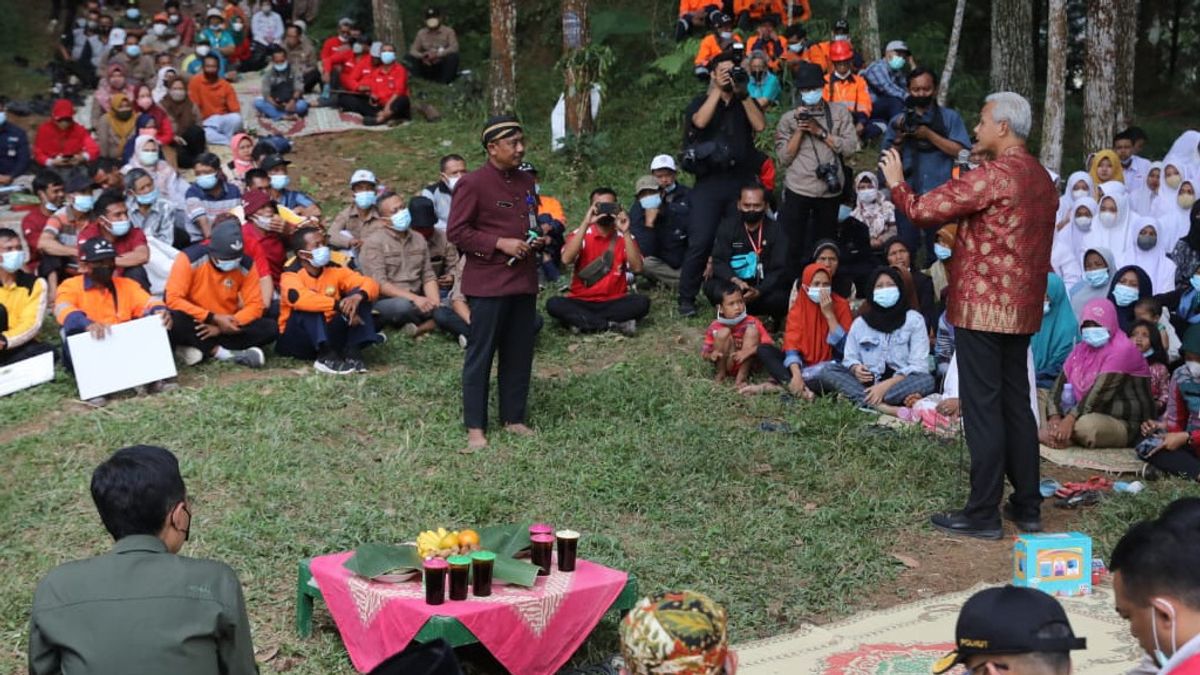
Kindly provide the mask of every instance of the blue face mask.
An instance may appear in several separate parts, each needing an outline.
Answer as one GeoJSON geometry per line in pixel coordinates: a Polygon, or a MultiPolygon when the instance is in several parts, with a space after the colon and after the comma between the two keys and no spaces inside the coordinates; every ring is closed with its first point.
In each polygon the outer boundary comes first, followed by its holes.
{"type": "Polygon", "coordinates": [[[875,304],[883,308],[891,308],[897,303],[900,298],[900,290],[897,286],[888,287],[875,289],[872,296],[875,304]]]}
{"type": "Polygon", "coordinates": [[[1195,274],[1190,278],[1190,282],[1193,289],[1200,292],[1200,274],[1195,274]]]}
{"type": "Polygon", "coordinates": [[[1090,286],[1095,287],[1099,287],[1105,285],[1108,281],[1109,277],[1109,273],[1107,269],[1098,269],[1084,272],[1084,277],[1090,286]]]}
{"type": "Polygon", "coordinates": [[[1085,343],[1094,348],[1098,348],[1102,347],[1108,343],[1110,339],[1109,331],[1105,328],[1101,327],[1086,327],[1081,330],[1082,338],[1085,343]]]}
{"type": "Polygon", "coordinates": [[[210,190],[216,186],[218,180],[216,174],[204,174],[196,177],[195,184],[203,190],[210,190]]]}
{"type": "Polygon", "coordinates": [[[158,201],[159,193],[156,188],[147,193],[134,196],[136,201],[139,205],[153,205],[158,201]]]}
{"type": "Polygon", "coordinates": [[[361,209],[368,209],[375,205],[377,198],[375,191],[361,191],[354,193],[354,201],[356,206],[361,209]]]}
{"type": "Polygon", "coordinates": [[[316,267],[321,268],[330,263],[331,252],[329,246],[322,246],[311,250],[311,264],[316,267]]]}
{"type": "Polygon", "coordinates": [[[902,69],[906,63],[906,59],[904,57],[896,55],[889,58],[888,63],[890,68],[897,71],[902,69]]]}
{"type": "Polygon", "coordinates": [[[143,166],[150,167],[156,166],[159,159],[159,155],[157,151],[139,151],[138,156],[139,161],[143,166]]]}
{"type": "Polygon", "coordinates": [[[91,211],[94,205],[94,199],[92,195],[88,194],[77,194],[73,196],[72,202],[72,206],[75,211],[79,213],[87,213],[91,211]]]}
{"type": "Polygon", "coordinates": [[[1155,351],[1151,348],[1152,349],[1148,349],[1143,352],[1143,356],[1148,359],[1152,357],[1155,351]]]}
{"type": "Polygon", "coordinates": [[[1112,294],[1116,305],[1120,307],[1126,307],[1136,302],[1139,297],[1139,290],[1119,283],[1112,288],[1112,294]]]}
{"type": "Polygon", "coordinates": [[[285,189],[288,187],[290,180],[286,174],[276,174],[270,176],[270,184],[271,188],[280,191],[285,189]]]}
{"type": "Polygon", "coordinates": [[[0,111],[0,126],[3,126],[6,122],[7,118],[6,117],[6,112],[4,111],[0,111]]]}
{"type": "Polygon", "coordinates": [[[822,90],[820,89],[802,91],[801,96],[802,102],[807,106],[813,106],[819,103],[822,99],[822,90]]]}
{"type": "Polygon", "coordinates": [[[809,299],[815,304],[820,304],[821,296],[823,289],[818,287],[811,287],[811,286],[806,289],[806,294],[809,299]]]}
{"type": "Polygon", "coordinates": [[[131,228],[131,222],[127,219],[124,220],[110,221],[109,225],[114,236],[121,237],[127,235],[131,228]]]}
{"type": "Polygon", "coordinates": [[[662,200],[661,196],[657,194],[652,194],[639,199],[640,204],[644,210],[657,209],[661,206],[662,200]]]}
{"type": "Polygon", "coordinates": [[[933,249],[935,254],[938,259],[944,261],[948,259],[952,256],[952,251],[950,248],[938,243],[934,243],[933,249]]]}
{"type": "Polygon", "coordinates": [[[853,210],[849,206],[845,204],[840,204],[837,219],[838,223],[843,222],[850,218],[853,212],[853,210]]]}
{"type": "Polygon", "coordinates": [[[283,72],[287,70],[289,65],[286,61],[282,63],[273,63],[272,65],[273,69],[277,72],[283,72]]]}
{"type": "Polygon", "coordinates": [[[401,232],[407,231],[411,225],[411,214],[409,209],[405,208],[394,214],[391,218],[393,228],[401,232]]]}
{"type": "Polygon", "coordinates": [[[135,8],[130,8],[126,10],[126,15],[129,20],[136,20],[140,17],[140,13],[139,9],[135,8]]]}
{"type": "Polygon", "coordinates": [[[140,46],[135,44],[136,45],[127,45],[125,48],[125,53],[131,58],[137,58],[141,53],[140,46]]]}
{"type": "Polygon", "coordinates": [[[225,260],[217,259],[212,259],[214,266],[219,270],[223,272],[230,272],[236,269],[239,265],[241,261],[240,258],[234,258],[225,260]]]}
{"type": "Polygon", "coordinates": [[[381,63],[385,65],[390,65],[395,62],[396,58],[395,52],[382,52],[380,56],[381,63]]]}
{"type": "Polygon", "coordinates": [[[0,266],[8,273],[15,273],[22,268],[25,263],[25,252],[22,250],[4,252],[0,258],[0,266]]]}

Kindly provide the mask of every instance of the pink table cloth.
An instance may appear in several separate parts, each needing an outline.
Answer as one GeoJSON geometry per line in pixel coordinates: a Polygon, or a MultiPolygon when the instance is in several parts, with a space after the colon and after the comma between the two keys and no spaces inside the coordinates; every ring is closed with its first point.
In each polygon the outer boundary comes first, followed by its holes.
{"type": "Polygon", "coordinates": [[[376,582],[352,574],[343,564],[353,553],[345,552],[312,558],[311,572],[335,622],[355,668],[366,673],[407,646],[431,616],[454,617],[470,630],[498,661],[512,673],[533,675],[554,674],[577,650],[621,592],[627,580],[627,573],[579,559],[574,573],[562,573],[553,566],[551,575],[538,577],[535,588],[494,584],[493,595],[482,599],[471,596],[465,601],[445,601],[441,606],[426,605],[420,580],[396,584],[376,582]]]}

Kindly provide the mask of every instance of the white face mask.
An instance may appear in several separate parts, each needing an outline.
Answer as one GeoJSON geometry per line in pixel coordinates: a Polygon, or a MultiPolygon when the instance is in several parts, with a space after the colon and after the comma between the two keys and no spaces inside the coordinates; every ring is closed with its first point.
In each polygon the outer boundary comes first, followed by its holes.
{"type": "Polygon", "coordinates": [[[1187,369],[1189,374],[1194,378],[1200,378],[1200,362],[1190,361],[1186,361],[1185,366],[1187,369]]]}
{"type": "Polygon", "coordinates": [[[1090,231],[1092,223],[1092,218],[1089,216],[1077,216],[1075,219],[1075,223],[1078,228],[1083,231],[1090,231]]]}
{"type": "Polygon", "coordinates": [[[1090,192],[1086,189],[1076,189],[1072,191],[1072,195],[1073,199],[1078,200],[1088,196],[1090,192]]]}
{"type": "Polygon", "coordinates": [[[874,203],[878,197],[878,189],[873,188],[864,189],[858,190],[858,197],[861,202],[868,203],[874,203]]]}
{"type": "Polygon", "coordinates": [[[1099,219],[1101,224],[1106,227],[1110,227],[1117,223],[1117,214],[1113,212],[1103,211],[1099,214],[1099,219]]]}
{"type": "Polygon", "coordinates": [[[462,176],[454,176],[446,179],[446,184],[449,190],[452,192],[462,176]]]}

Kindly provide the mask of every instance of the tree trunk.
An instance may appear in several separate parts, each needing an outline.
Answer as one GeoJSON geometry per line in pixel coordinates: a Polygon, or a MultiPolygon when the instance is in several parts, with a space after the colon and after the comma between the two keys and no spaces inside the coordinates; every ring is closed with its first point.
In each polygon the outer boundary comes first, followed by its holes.
{"type": "Polygon", "coordinates": [[[1044,105],[1040,160],[1043,165],[1056,173],[1061,174],[1066,112],[1065,104],[1067,59],[1069,49],[1067,27],[1067,0],[1050,0],[1047,21],[1047,57],[1046,90],[1044,105]]]}
{"type": "Polygon", "coordinates": [[[589,45],[590,39],[588,16],[588,0],[562,0],[562,27],[563,35],[565,118],[567,132],[579,136],[591,132],[595,128],[591,113],[591,95],[592,83],[587,75],[586,68],[581,68],[577,63],[573,64],[571,57],[589,45]]]}
{"type": "Polygon", "coordinates": [[[1116,121],[1113,108],[1117,98],[1117,79],[1118,5],[1128,0],[1089,0],[1085,43],[1087,47],[1084,66],[1084,150],[1088,153],[1111,147],[1116,121]]]}
{"type": "Polygon", "coordinates": [[[950,81],[953,74],[957,59],[965,11],[966,0],[957,0],[956,7],[946,60],[939,87],[938,100],[939,105],[945,106],[950,88],[950,81]]]}
{"type": "Polygon", "coordinates": [[[491,34],[490,68],[489,79],[490,88],[489,107],[492,115],[515,112],[516,100],[515,69],[516,61],[516,0],[490,0],[491,34]]]}
{"type": "Polygon", "coordinates": [[[1034,87],[1033,64],[1035,55],[1032,34],[1032,0],[991,0],[991,87],[993,91],[1012,91],[1032,100],[1034,87]]]}
{"type": "Polygon", "coordinates": [[[877,0],[860,0],[859,8],[860,36],[858,49],[862,56],[865,63],[871,63],[881,58],[877,5],[877,0]]]}
{"type": "Polygon", "coordinates": [[[1138,0],[1124,0],[1116,5],[1118,10],[1116,96],[1114,103],[1114,110],[1117,130],[1123,129],[1132,124],[1134,109],[1134,86],[1138,35],[1137,30],[1138,0]]]}
{"type": "Polygon", "coordinates": [[[407,53],[401,15],[397,6],[397,0],[372,0],[373,22],[375,35],[383,44],[393,44],[398,55],[407,53]]]}

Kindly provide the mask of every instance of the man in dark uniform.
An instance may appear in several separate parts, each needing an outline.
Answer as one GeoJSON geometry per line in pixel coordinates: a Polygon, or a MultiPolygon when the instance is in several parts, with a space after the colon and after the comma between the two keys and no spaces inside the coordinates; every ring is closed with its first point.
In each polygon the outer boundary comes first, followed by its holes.
{"type": "Polygon", "coordinates": [[[241,587],[234,571],[224,563],[176,555],[188,539],[193,517],[176,457],[164,448],[139,445],[120,449],[93,472],[90,491],[104,525],[116,541],[112,551],[90,559],[66,563],[52,570],[37,586],[31,611],[28,672],[32,675],[67,673],[119,673],[152,672],[192,675],[211,674],[246,675],[258,673],[241,587]]]}
{"type": "Polygon", "coordinates": [[[465,259],[461,286],[471,311],[470,332],[462,374],[464,421],[468,431],[468,450],[485,448],[490,372],[494,356],[499,350],[499,412],[504,429],[523,436],[534,433],[525,423],[536,326],[537,260],[534,249],[545,244],[536,221],[536,196],[533,176],[519,169],[525,154],[523,131],[517,119],[509,114],[489,118],[481,138],[489,160],[478,169],[463,176],[455,189],[447,229],[448,240],[459,248],[465,259]]]}

